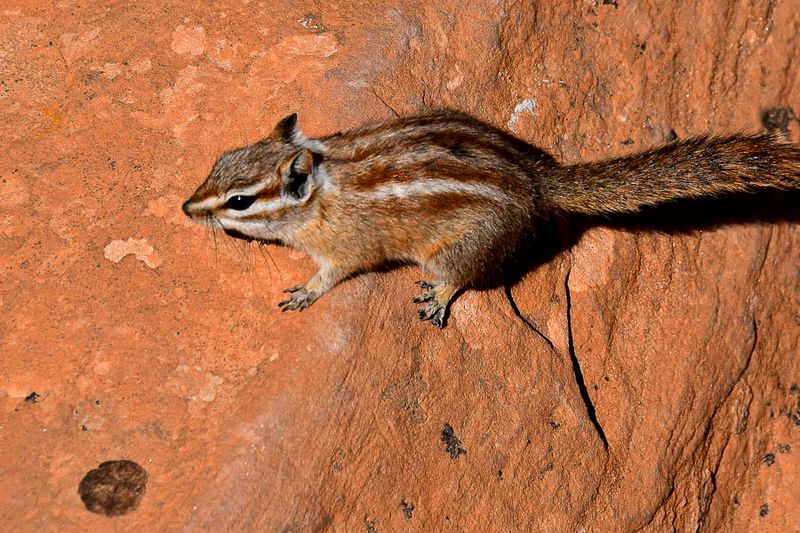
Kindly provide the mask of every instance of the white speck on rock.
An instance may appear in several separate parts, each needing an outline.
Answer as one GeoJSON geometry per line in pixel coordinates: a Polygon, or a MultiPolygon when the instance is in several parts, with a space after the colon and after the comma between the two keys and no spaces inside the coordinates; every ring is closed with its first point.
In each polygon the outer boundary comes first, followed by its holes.
{"type": "Polygon", "coordinates": [[[512,132],[516,132],[516,126],[522,113],[527,113],[534,116],[536,102],[532,99],[526,99],[516,105],[510,119],[507,124],[507,126],[512,132]]]}

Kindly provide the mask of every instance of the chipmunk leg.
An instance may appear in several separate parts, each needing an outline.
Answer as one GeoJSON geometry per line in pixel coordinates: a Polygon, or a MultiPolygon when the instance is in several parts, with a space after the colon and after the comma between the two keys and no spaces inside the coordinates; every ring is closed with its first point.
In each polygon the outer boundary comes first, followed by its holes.
{"type": "Polygon", "coordinates": [[[284,290],[284,292],[289,293],[289,297],[278,304],[282,311],[298,310],[302,311],[310,306],[320,297],[331,289],[337,284],[351,274],[352,270],[339,267],[326,266],[323,267],[305,283],[284,290]]]}
{"type": "Polygon", "coordinates": [[[425,304],[418,312],[420,320],[430,320],[434,326],[441,329],[445,326],[450,304],[460,287],[457,285],[441,281],[418,281],[417,283],[425,292],[417,296],[413,299],[414,303],[425,304]]]}

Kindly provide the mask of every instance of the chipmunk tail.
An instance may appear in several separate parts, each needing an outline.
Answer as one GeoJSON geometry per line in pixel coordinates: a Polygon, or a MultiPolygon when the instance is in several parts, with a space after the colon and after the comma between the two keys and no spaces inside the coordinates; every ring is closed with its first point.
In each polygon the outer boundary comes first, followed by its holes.
{"type": "Polygon", "coordinates": [[[726,193],[751,192],[761,189],[800,189],[800,146],[785,141],[775,132],[754,135],[702,136],[674,142],[657,148],[622,157],[561,167],[546,180],[544,193],[555,209],[575,213],[596,215],[633,212],[645,207],[685,198],[711,197],[726,193]]]}

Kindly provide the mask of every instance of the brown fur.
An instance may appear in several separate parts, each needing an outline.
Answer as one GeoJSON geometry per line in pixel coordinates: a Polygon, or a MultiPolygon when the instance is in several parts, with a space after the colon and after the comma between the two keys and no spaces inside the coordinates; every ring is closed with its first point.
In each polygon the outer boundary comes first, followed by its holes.
{"type": "Polygon", "coordinates": [[[183,206],[188,215],[200,221],[210,219],[241,236],[280,243],[305,250],[317,261],[321,270],[305,284],[288,290],[292,295],[281,303],[283,310],[304,309],[340,281],[358,271],[373,269],[389,261],[414,262],[435,275],[438,282],[420,282],[426,292],[414,301],[425,304],[419,316],[443,327],[448,304],[460,288],[477,284],[502,264],[541,217],[557,212],[596,214],[634,212],[642,207],[676,199],[764,188],[800,188],[800,148],[767,135],[694,138],[619,158],[568,166],[559,165],[548,154],[470,116],[450,111],[434,111],[309,141],[296,130],[296,116],[284,118],[265,141],[222,155],[208,179],[183,206]],[[225,203],[239,190],[251,192],[252,214],[225,203]]]}

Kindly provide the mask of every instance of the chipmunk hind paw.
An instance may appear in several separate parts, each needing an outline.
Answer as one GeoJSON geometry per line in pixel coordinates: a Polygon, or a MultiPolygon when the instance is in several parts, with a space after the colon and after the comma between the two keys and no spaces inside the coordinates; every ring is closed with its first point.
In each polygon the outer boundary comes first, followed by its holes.
{"type": "Polygon", "coordinates": [[[426,304],[417,312],[420,320],[430,320],[431,324],[440,329],[445,327],[449,313],[449,307],[454,295],[458,291],[458,287],[444,282],[438,282],[420,281],[416,283],[426,291],[413,298],[414,303],[421,304],[426,304]]]}

